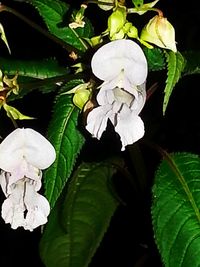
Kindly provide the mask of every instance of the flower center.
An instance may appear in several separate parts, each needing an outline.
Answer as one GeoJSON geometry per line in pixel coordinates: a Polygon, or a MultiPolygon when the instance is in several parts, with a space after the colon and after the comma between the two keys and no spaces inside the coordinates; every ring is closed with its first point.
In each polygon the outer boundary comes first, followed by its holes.
{"type": "Polygon", "coordinates": [[[122,88],[117,87],[113,89],[114,96],[116,101],[121,103],[123,104],[127,104],[129,106],[131,105],[135,98],[133,95],[128,92],[124,90],[122,89],[124,88],[122,88]]]}

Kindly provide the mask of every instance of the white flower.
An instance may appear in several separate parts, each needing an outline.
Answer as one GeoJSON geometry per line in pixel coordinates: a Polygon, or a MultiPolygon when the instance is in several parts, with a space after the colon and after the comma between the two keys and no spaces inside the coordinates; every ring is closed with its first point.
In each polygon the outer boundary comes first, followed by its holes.
{"type": "Polygon", "coordinates": [[[6,223],[10,223],[12,228],[15,229],[21,226],[25,229],[31,231],[35,228],[46,223],[50,210],[49,204],[46,198],[37,193],[41,187],[42,170],[47,168],[55,161],[55,151],[53,147],[47,139],[37,132],[29,128],[23,129],[18,128],[11,133],[4,139],[0,145],[0,166],[1,170],[0,179],[0,184],[4,193],[7,198],[2,205],[2,217],[6,223]]]}
{"type": "Polygon", "coordinates": [[[117,40],[109,43],[101,47],[93,56],[91,64],[93,73],[100,79],[104,81],[97,96],[98,107],[92,110],[88,115],[86,129],[95,137],[99,139],[106,128],[108,119],[111,121],[116,131],[120,136],[122,144],[122,150],[124,150],[125,146],[133,143],[143,137],[144,133],[144,124],[140,117],[138,116],[144,106],[146,98],[146,92],[145,85],[147,74],[147,62],[144,54],[139,45],[132,41],[123,39],[124,40],[117,40]]]}

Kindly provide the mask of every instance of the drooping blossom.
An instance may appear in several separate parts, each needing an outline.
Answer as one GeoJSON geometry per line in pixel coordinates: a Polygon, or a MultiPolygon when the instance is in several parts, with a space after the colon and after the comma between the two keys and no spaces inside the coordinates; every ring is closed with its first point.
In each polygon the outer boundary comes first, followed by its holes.
{"type": "Polygon", "coordinates": [[[10,223],[12,229],[17,229],[18,227],[22,227],[27,230],[31,231],[35,228],[46,223],[50,211],[50,207],[47,199],[38,193],[41,187],[42,170],[48,168],[54,161],[56,156],[54,148],[48,140],[40,134],[34,130],[29,128],[18,128],[11,133],[4,139],[0,145],[0,166],[1,170],[0,177],[0,185],[7,199],[3,202],[1,214],[6,223],[10,223]]]}
{"type": "Polygon", "coordinates": [[[123,39],[124,40],[119,40],[113,41],[101,47],[94,55],[91,62],[92,70],[96,77],[104,81],[101,85],[97,97],[98,107],[94,108],[88,115],[86,129],[91,133],[93,137],[100,139],[102,134],[106,130],[107,122],[109,119],[114,126],[115,130],[120,136],[122,144],[122,150],[124,150],[127,145],[132,144],[144,136],[144,124],[139,115],[145,103],[146,97],[146,91],[145,86],[147,74],[147,62],[144,54],[139,45],[132,41],[123,39]]]}

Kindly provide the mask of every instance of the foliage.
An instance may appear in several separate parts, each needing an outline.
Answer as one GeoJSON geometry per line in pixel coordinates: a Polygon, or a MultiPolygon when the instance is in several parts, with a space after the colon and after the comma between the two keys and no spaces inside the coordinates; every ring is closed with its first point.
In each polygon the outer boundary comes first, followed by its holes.
{"type": "Polygon", "coordinates": [[[152,214],[154,230],[159,250],[160,250],[165,266],[199,266],[200,259],[197,254],[199,250],[200,217],[199,208],[199,184],[200,180],[199,176],[200,170],[200,160],[197,155],[186,153],[176,153],[178,154],[167,155],[161,164],[156,174],[154,187],[153,188],[153,197],[152,214]]]}
{"type": "MultiPolygon", "coordinates": [[[[167,130],[168,113],[179,109],[179,103],[169,106],[172,96],[176,94],[176,85],[184,84],[186,78],[195,79],[200,72],[200,51],[192,49],[181,51],[178,40],[178,51],[170,50],[171,40],[176,48],[173,33],[175,28],[169,23],[163,26],[166,21],[161,10],[156,7],[158,0],[148,3],[142,0],[132,0],[128,4],[123,1],[86,1],[81,4],[77,1],[45,0],[15,0],[12,8],[0,2],[0,29],[1,39],[0,76],[0,110],[2,118],[0,122],[1,139],[10,129],[10,121],[16,127],[32,127],[43,133],[55,148],[57,158],[52,165],[43,172],[44,194],[50,204],[51,210],[47,224],[43,226],[39,242],[40,259],[46,267],[93,267],[93,260],[104,245],[104,237],[113,238],[113,243],[134,255],[128,265],[124,262],[120,266],[151,266],[149,262],[145,265],[146,253],[141,253],[129,244],[120,243],[120,239],[112,236],[112,224],[119,206],[129,210],[129,216],[138,221],[142,213],[151,213],[150,219],[141,223],[141,227],[145,224],[150,224],[141,231],[137,228],[134,236],[130,235],[138,247],[149,247],[150,254],[155,241],[162,264],[167,267],[192,267],[200,265],[199,247],[200,223],[199,205],[200,177],[200,162],[198,150],[187,152],[185,142],[198,144],[199,140],[194,141],[195,133],[190,129],[191,136],[179,146],[180,153],[165,141],[167,134],[174,133],[176,125],[167,130]],[[23,49],[29,36],[23,36],[20,49],[21,56],[15,57],[15,40],[9,34],[9,30],[17,36],[21,29],[13,25],[10,29],[6,24],[12,17],[16,17],[22,24],[32,28],[47,39],[47,48],[49,39],[56,44],[56,50],[47,57],[39,54],[36,60],[30,52],[30,58],[23,58],[23,49]],[[99,68],[94,69],[93,55],[103,45],[120,39],[131,40],[144,54],[144,60],[139,61],[137,57],[133,59],[133,51],[120,52],[116,57],[115,51],[98,59],[99,68]],[[134,66],[137,61],[147,64],[148,74],[146,81],[139,84],[132,83],[133,76],[136,82],[137,69],[127,69],[127,66],[134,66]],[[44,122],[26,119],[30,117],[20,113],[17,108],[22,106],[25,110],[38,109],[41,118],[44,111],[49,115],[44,122]],[[157,17],[156,27],[146,23],[146,13],[153,14],[151,18],[157,17]],[[153,228],[151,233],[152,245],[143,236],[149,228],[153,228]],[[122,68],[119,76],[112,77],[111,70],[117,69],[122,68]],[[152,193],[150,207],[143,206],[150,193],[152,193]],[[142,30],[146,32],[150,44],[140,37],[142,30]],[[120,151],[119,138],[124,141],[125,152],[120,151]],[[141,133],[144,121],[145,134],[143,138],[137,138],[141,133]],[[28,16],[24,10],[33,10],[33,15],[28,16]],[[150,87],[146,98],[145,84],[150,87]],[[141,139],[136,145],[129,141],[141,139]],[[133,119],[140,121],[132,127],[133,119]],[[24,105],[30,97],[30,106],[24,105]],[[92,118],[90,126],[88,121],[90,114],[92,118]],[[167,153],[162,147],[169,150],[174,153],[167,153]],[[121,122],[123,131],[118,130],[121,122]],[[164,31],[164,38],[159,34],[164,31]],[[142,236],[137,241],[137,234],[142,236]],[[145,100],[148,104],[143,108],[145,100]],[[5,115],[4,108],[7,116],[4,124],[5,115]],[[95,71],[101,80],[97,79],[95,71]],[[8,53],[3,55],[6,48],[8,53]],[[92,117],[96,110],[97,115],[92,117]],[[53,103],[48,101],[53,98],[53,103]],[[38,17],[42,19],[37,22],[38,17]]],[[[193,103],[193,96],[187,90],[188,102],[193,103]]],[[[126,221],[126,216],[122,215],[118,221],[126,221]]],[[[191,107],[185,104],[184,108],[188,113],[191,107]]],[[[107,266],[105,258],[101,261],[107,266]]],[[[121,233],[121,226],[116,230],[121,233]]]]}
{"type": "Polygon", "coordinates": [[[110,178],[116,170],[112,165],[98,164],[90,164],[82,163],[74,174],[67,190],[66,197],[62,196],[62,202],[55,207],[50,218],[50,222],[45,230],[40,246],[41,248],[41,255],[46,266],[77,266],[88,266],[88,265],[98,246],[108,226],[112,216],[117,207],[118,203],[108,186],[110,178]]]}

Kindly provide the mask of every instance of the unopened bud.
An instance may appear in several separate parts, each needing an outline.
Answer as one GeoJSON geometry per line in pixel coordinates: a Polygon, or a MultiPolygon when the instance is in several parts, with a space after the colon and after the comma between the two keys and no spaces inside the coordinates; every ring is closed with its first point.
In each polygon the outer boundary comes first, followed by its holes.
{"type": "Polygon", "coordinates": [[[122,29],[126,22],[126,8],[124,7],[119,7],[109,16],[108,21],[108,29],[110,33],[110,37],[112,41],[114,35],[116,34],[122,29]]]}
{"type": "Polygon", "coordinates": [[[136,27],[132,25],[127,33],[128,36],[132,38],[138,38],[138,31],[136,27]]]}
{"type": "Polygon", "coordinates": [[[91,45],[94,46],[95,46],[103,42],[102,36],[100,34],[99,36],[95,36],[90,39],[91,45]]]}
{"type": "Polygon", "coordinates": [[[76,86],[70,90],[66,92],[62,93],[65,94],[69,94],[73,93],[74,94],[73,98],[73,102],[75,106],[82,110],[87,101],[89,100],[91,95],[90,82],[86,83],[83,83],[76,86]]]}
{"type": "Polygon", "coordinates": [[[177,51],[175,39],[175,32],[174,28],[170,22],[168,22],[167,18],[161,17],[163,16],[155,15],[157,16],[153,17],[143,29],[140,37],[141,41],[144,41],[149,42],[158,46],[162,48],[169,49],[175,52],[177,51]]]}
{"type": "Polygon", "coordinates": [[[86,103],[90,98],[90,94],[91,94],[89,90],[85,89],[81,90],[79,90],[74,94],[73,101],[74,105],[76,105],[79,109],[83,110],[82,109],[86,103]]]}

